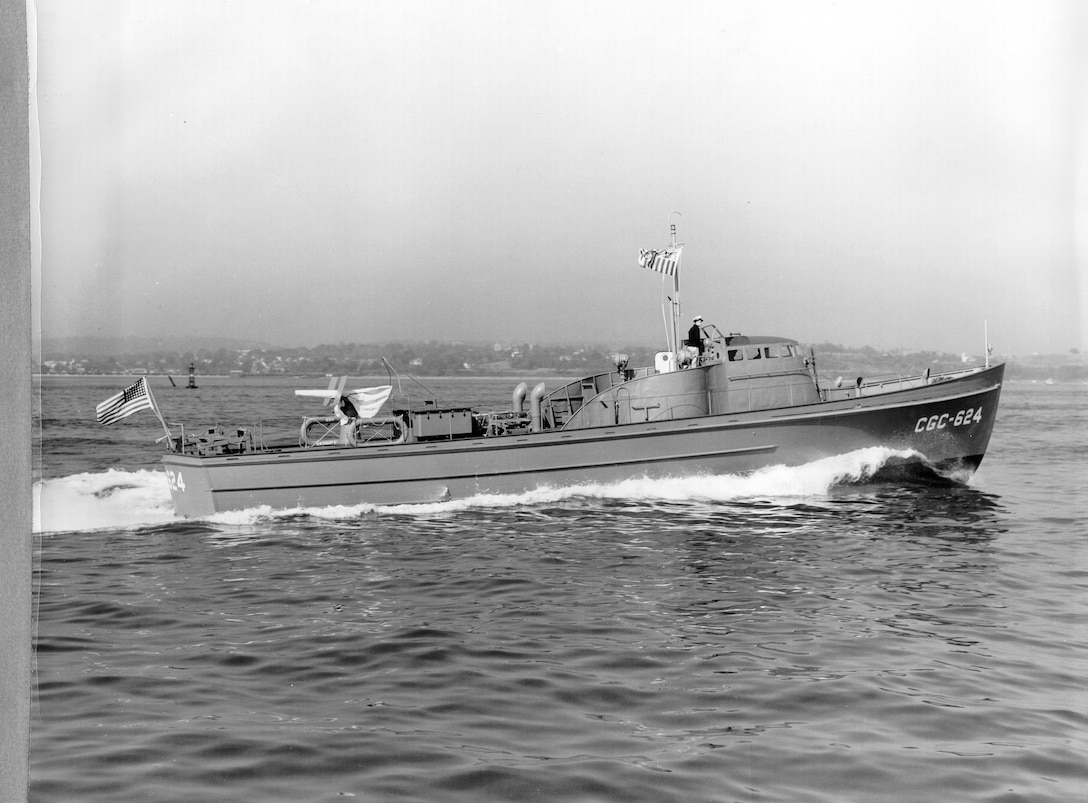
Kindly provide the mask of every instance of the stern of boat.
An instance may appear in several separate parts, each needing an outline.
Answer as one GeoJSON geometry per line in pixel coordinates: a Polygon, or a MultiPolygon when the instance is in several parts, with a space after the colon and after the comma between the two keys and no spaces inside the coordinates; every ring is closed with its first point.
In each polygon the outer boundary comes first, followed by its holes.
{"type": "Polygon", "coordinates": [[[168,454],[163,459],[163,465],[175,512],[179,516],[190,518],[199,518],[208,516],[217,512],[207,470],[195,460],[174,454],[168,454]]]}

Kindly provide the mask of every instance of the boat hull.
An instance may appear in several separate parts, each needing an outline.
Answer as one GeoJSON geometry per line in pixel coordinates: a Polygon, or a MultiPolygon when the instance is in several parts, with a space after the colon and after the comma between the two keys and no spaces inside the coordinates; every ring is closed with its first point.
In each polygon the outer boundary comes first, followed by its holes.
{"type": "Polygon", "coordinates": [[[518,493],[538,487],[614,481],[632,477],[660,477],[749,472],[773,465],[797,465],[874,446],[914,450],[939,469],[959,470],[969,477],[984,456],[996,417],[1004,366],[1000,365],[953,380],[884,394],[778,409],[575,430],[551,430],[530,434],[363,447],[288,449],[209,458],[169,452],[163,459],[176,511],[183,516],[202,517],[223,511],[264,506],[283,508],[431,502],[486,493],[518,493]]]}

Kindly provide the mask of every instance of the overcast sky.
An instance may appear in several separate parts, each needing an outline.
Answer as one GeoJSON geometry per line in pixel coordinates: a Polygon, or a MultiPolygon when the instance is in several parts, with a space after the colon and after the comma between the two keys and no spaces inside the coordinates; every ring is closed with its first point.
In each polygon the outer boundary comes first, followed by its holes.
{"type": "Polygon", "coordinates": [[[1084,277],[1086,164],[1076,153],[1085,132],[1085,13],[1078,2],[741,2],[666,0],[662,2],[366,2],[362,0],[39,0],[34,4],[41,161],[40,329],[44,335],[223,335],[284,345],[426,339],[663,345],[661,276],[637,267],[638,249],[667,245],[670,213],[685,244],[680,291],[685,318],[699,312],[723,330],[785,335],[805,341],[981,353],[985,320],[997,352],[1088,350],[1088,279],[1084,277]]]}

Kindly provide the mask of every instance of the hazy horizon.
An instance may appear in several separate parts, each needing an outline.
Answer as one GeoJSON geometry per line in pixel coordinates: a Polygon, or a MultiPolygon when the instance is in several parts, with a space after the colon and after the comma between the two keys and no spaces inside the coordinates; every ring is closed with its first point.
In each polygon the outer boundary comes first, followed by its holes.
{"type": "MultiPolygon", "coordinates": [[[[107,357],[134,356],[158,352],[197,353],[221,349],[234,350],[311,350],[323,347],[333,350],[348,348],[384,348],[395,345],[417,348],[463,346],[468,349],[489,348],[497,345],[505,349],[519,348],[526,343],[505,338],[489,338],[474,340],[408,340],[326,341],[309,345],[294,343],[274,343],[243,338],[225,338],[204,335],[185,337],[132,335],[119,337],[97,336],[48,338],[34,348],[34,355],[43,359],[56,358],[60,355],[71,357],[107,357]]],[[[905,355],[931,353],[958,358],[965,356],[981,359],[986,356],[982,339],[965,349],[921,349],[892,345],[880,347],[871,344],[824,340],[799,341],[803,347],[815,347],[818,354],[827,353],[829,345],[847,352],[874,351],[883,355],[905,355]]],[[[529,345],[545,349],[590,348],[608,351],[631,349],[657,350],[666,348],[663,334],[659,341],[649,342],[627,341],[530,341],[529,345]]],[[[1088,357],[1074,347],[1063,351],[1039,352],[1011,349],[993,350],[993,359],[1014,359],[1044,357],[1074,358],[1078,360],[1088,357]]],[[[764,332],[749,332],[744,334],[761,335],[776,334],[764,332]]]]}
{"type": "Polygon", "coordinates": [[[39,0],[31,8],[41,172],[35,337],[206,335],[284,343],[492,340],[499,331],[520,342],[661,342],[663,279],[637,266],[638,249],[666,246],[670,218],[685,243],[680,293],[685,317],[700,313],[724,330],[777,334],[799,340],[957,353],[981,351],[984,321],[996,351],[1056,353],[1087,349],[1084,210],[1084,7],[1074,2],[1031,3],[563,2],[536,7],[498,2],[327,2],[39,0]]]}

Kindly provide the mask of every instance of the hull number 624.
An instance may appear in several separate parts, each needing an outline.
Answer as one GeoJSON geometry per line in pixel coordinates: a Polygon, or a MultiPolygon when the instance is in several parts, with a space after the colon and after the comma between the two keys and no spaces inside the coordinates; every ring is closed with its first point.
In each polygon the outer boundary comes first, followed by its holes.
{"type": "Polygon", "coordinates": [[[931,431],[952,426],[957,427],[981,422],[984,409],[980,407],[960,410],[955,413],[946,413],[919,418],[916,424],[915,432],[931,431]]]}
{"type": "Polygon", "coordinates": [[[185,491],[185,482],[181,472],[175,472],[168,469],[166,472],[168,482],[170,489],[183,492],[185,491]]]}

